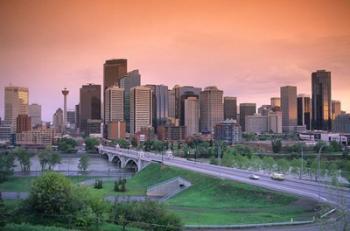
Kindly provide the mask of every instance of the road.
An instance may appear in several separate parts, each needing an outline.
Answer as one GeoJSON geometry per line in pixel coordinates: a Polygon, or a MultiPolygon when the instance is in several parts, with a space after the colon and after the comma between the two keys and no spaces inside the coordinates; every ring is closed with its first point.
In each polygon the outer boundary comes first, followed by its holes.
{"type": "Polygon", "coordinates": [[[268,189],[287,193],[299,196],[306,197],[344,209],[350,212],[350,189],[346,188],[338,188],[320,183],[302,180],[286,178],[284,181],[276,181],[271,179],[269,175],[264,175],[259,173],[255,173],[251,171],[232,168],[196,162],[188,160],[183,158],[163,156],[154,153],[133,151],[129,150],[102,146],[101,151],[112,153],[118,153],[119,155],[132,156],[147,161],[155,161],[159,162],[163,161],[164,165],[172,166],[197,172],[209,175],[223,179],[227,179],[262,187],[268,189]],[[257,175],[261,178],[258,180],[252,180],[248,177],[253,173],[257,175]]]}

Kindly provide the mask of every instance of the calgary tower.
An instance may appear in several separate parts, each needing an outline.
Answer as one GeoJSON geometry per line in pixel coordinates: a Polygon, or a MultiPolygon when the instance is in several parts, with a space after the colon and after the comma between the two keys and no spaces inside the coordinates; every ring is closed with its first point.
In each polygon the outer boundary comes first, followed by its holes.
{"type": "Polygon", "coordinates": [[[64,129],[67,127],[67,96],[69,93],[69,92],[65,87],[62,91],[62,93],[64,97],[64,111],[63,115],[64,129]]]}

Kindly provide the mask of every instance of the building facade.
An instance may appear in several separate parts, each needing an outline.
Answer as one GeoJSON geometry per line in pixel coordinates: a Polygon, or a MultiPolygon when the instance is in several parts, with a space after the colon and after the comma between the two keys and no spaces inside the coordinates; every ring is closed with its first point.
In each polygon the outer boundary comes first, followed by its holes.
{"type": "Polygon", "coordinates": [[[28,108],[29,115],[31,118],[31,126],[34,127],[40,125],[41,125],[42,121],[42,115],[41,117],[42,112],[41,105],[37,104],[30,104],[28,108]]]}
{"type": "Polygon", "coordinates": [[[200,128],[202,132],[214,132],[214,129],[215,125],[223,121],[224,120],[223,109],[223,91],[214,86],[210,86],[205,88],[204,91],[201,92],[200,97],[200,128]]]}
{"type": "Polygon", "coordinates": [[[299,94],[297,98],[297,122],[298,120],[297,125],[300,126],[305,126],[307,130],[310,130],[311,128],[311,100],[310,96],[302,94],[299,94]]]}
{"type": "Polygon", "coordinates": [[[336,117],[341,114],[341,102],[337,100],[332,100],[332,120],[335,120],[336,117]]]}
{"type": "Polygon", "coordinates": [[[31,117],[26,114],[19,114],[16,121],[16,133],[20,133],[26,131],[30,131],[32,127],[31,124],[32,124],[31,119],[31,117]]]}
{"type": "Polygon", "coordinates": [[[29,92],[28,88],[21,87],[9,86],[10,87],[5,87],[5,96],[4,103],[5,109],[4,107],[5,116],[4,120],[11,126],[11,131],[14,132],[16,131],[17,119],[18,115],[23,114],[28,114],[28,113],[29,92]]]}
{"type": "Polygon", "coordinates": [[[342,133],[346,133],[350,134],[350,114],[341,114],[336,117],[333,124],[334,124],[333,131],[336,132],[342,133]]]}
{"type": "Polygon", "coordinates": [[[120,81],[120,87],[124,89],[124,120],[126,123],[126,131],[129,132],[130,132],[130,89],[137,86],[140,86],[141,82],[141,76],[139,72],[139,70],[134,70],[132,71],[127,73],[127,75],[123,77],[120,81]]]}
{"type": "Polygon", "coordinates": [[[107,135],[108,134],[107,138],[110,140],[114,140],[125,139],[126,135],[126,126],[125,121],[115,121],[108,123],[107,129],[108,129],[107,135]]]}
{"type": "Polygon", "coordinates": [[[240,125],[238,124],[236,120],[226,120],[220,123],[216,124],[214,132],[214,139],[217,140],[222,141],[229,145],[230,145],[241,142],[242,138],[242,133],[240,125]]]}
{"type": "Polygon", "coordinates": [[[54,114],[53,117],[53,126],[55,130],[56,133],[63,133],[64,129],[64,113],[62,109],[60,108],[58,108],[54,114]]]}
{"type": "Polygon", "coordinates": [[[124,121],[124,89],[116,86],[111,86],[105,90],[105,94],[104,98],[105,100],[104,104],[105,110],[104,118],[105,124],[107,124],[113,121],[124,121]]]}
{"type": "Polygon", "coordinates": [[[297,87],[293,86],[283,86],[285,87],[281,87],[280,91],[281,97],[281,101],[282,121],[282,126],[283,132],[289,132],[294,131],[294,130],[297,125],[297,87]]]}
{"type": "Polygon", "coordinates": [[[331,83],[331,72],[323,70],[319,70],[312,73],[312,129],[317,130],[331,130],[332,122],[331,120],[332,116],[332,105],[331,98],[332,100],[331,83]]]}
{"type": "Polygon", "coordinates": [[[200,110],[200,105],[199,100],[197,97],[190,97],[186,98],[184,103],[185,107],[184,106],[185,112],[185,122],[186,132],[187,136],[191,136],[195,134],[199,133],[200,110]]]}
{"type": "Polygon", "coordinates": [[[246,116],[253,115],[256,113],[256,104],[254,103],[241,103],[240,106],[240,116],[239,114],[240,121],[240,125],[243,132],[247,129],[245,129],[245,124],[246,116]]]}
{"type": "Polygon", "coordinates": [[[134,134],[140,131],[142,127],[147,127],[152,126],[152,91],[150,88],[143,86],[139,86],[131,89],[130,94],[130,133],[134,134]]]}
{"type": "Polygon", "coordinates": [[[268,115],[268,132],[272,133],[276,133],[279,134],[283,132],[282,129],[282,112],[277,111],[275,112],[270,112],[268,115]]]}
{"type": "Polygon", "coordinates": [[[168,118],[168,105],[169,101],[168,96],[168,87],[164,85],[144,85],[152,90],[152,125],[156,131],[158,125],[161,125],[166,123],[168,118]]]}
{"type": "Polygon", "coordinates": [[[224,120],[230,119],[237,120],[237,98],[235,97],[230,97],[226,96],[225,98],[224,96],[224,120]]]}
{"type": "Polygon", "coordinates": [[[101,120],[101,85],[89,84],[87,85],[83,85],[80,89],[80,94],[79,115],[79,123],[80,121],[79,128],[81,133],[86,134],[87,132],[87,124],[88,120],[101,120]]]}
{"type": "Polygon", "coordinates": [[[175,90],[175,118],[179,120],[179,124],[182,126],[184,126],[184,113],[185,115],[184,108],[184,102],[186,98],[191,97],[199,97],[201,93],[201,88],[197,88],[192,86],[179,86],[177,85],[172,89],[175,90]]]}
{"type": "Polygon", "coordinates": [[[264,133],[268,132],[268,116],[258,115],[247,115],[245,121],[245,126],[246,132],[252,133],[256,133],[261,134],[259,133],[264,133]]]}

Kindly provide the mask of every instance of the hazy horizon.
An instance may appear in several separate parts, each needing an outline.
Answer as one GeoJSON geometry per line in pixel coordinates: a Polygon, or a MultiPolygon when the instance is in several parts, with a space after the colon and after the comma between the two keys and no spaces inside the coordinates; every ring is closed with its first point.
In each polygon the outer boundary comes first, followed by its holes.
{"type": "Polygon", "coordinates": [[[176,84],[203,87],[214,85],[223,90],[225,96],[237,96],[239,102],[254,102],[258,105],[269,104],[270,97],[279,96],[280,87],[286,85],[298,86],[298,93],[311,94],[311,73],[316,70],[325,69],[332,72],[332,99],[342,101],[342,109],[350,112],[350,1],[242,1],[223,0],[219,1],[207,1],[203,0],[183,1],[81,1],[73,0],[33,1],[5,0],[0,2],[0,115],[3,119],[4,107],[4,87],[10,85],[29,87],[30,103],[42,104],[43,120],[51,121],[53,114],[58,107],[63,107],[63,97],[60,91],[66,86],[70,91],[68,98],[68,108],[74,109],[79,100],[79,89],[83,84],[90,83],[103,84],[103,64],[107,58],[128,58],[128,71],[140,69],[142,84],[164,84],[171,88],[176,84]]]}

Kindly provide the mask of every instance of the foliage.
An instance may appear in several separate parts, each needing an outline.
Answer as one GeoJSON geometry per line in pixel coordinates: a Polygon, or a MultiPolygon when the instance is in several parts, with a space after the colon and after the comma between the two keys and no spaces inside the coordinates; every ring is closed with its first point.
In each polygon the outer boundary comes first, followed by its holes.
{"type": "Polygon", "coordinates": [[[19,162],[21,169],[22,172],[26,172],[30,171],[31,164],[30,159],[30,155],[25,149],[21,148],[16,148],[13,152],[13,153],[17,158],[19,162]]]}
{"type": "Polygon", "coordinates": [[[96,147],[100,143],[98,139],[89,137],[85,139],[85,148],[87,152],[92,153],[96,153],[97,150],[96,147]]]}
{"type": "Polygon", "coordinates": [[[89,165],[89,157],[87,155],[83,155],[79,160],[78,168],[81,172],[86,173],[87,170],[89,165]]]}
{"type": "Polygon", "coordinates": [[[94,188],[97,189],[102,189],[103,187],[103,181],[99,179],[96,179],[95,181],[94,188]]]}
{"type": "Polygon", "coordinates": [[[114,182],[114,191],[117,192],[126,192],[126,183],[127,183],[126,179],[119,179],[119,180],[114,182]]]}
{"type": "Polygon", "coordinates": [[[131,139],[131,144],[135,149],[138,145],[138,144],[137,140],[135,136],[134,135],[131,139]]]}
{"type": "Polygon", "coordinates": [[[14,162],[15,158],[13,154],[11,153],[6,152],[0,154],[0,183],[6,181],[8,177],[9,176],[13,174],[14,162]]]}
{"type": "Polygon", "coordinates": [[[61,158],[59,154],[53,151],[52,150],[50,146],[48,146],[45,150],[41,151],[38,156],[42,171],[46,170],[47,165],[49,170],[53,169],[56,165],[61,163],[61,158]]]}
{"type": "Polygon", "coordinates": [[[53,226],[49,226],[35,225],[28,224],[24,223],[25,224],[8,224],[1,230],[6,231],[75,231],[71,229],[69,229],[61,228],[53,226]]]}
{"type": "Polygon", "coordinates": [[[69,179],[62,175],[54,172],[48,172],[34,180],[30,193],[29,198],[25,201],[23,209],[26,213],[27,219],[32,222],[34,221],[40,224],[59,224],[64,226],[68,224],[72,224],[78,227],[86,227],[99,222],[105,207],[103,200],[92,197],[85,188],[80,187],[73,185],[69,179]]]}
{"type": "Polygon", "coordinates": [[[78,150],[75,149],[77,145],[77,143],[74,139],[68,138],[63,138],[59,140],[58,145],[58,150],[64,153],[74,153],[78,150]]]}
{"type": "Polygon", "coordinates": [[[1,191],[0,194],[0,228],[4,226],[6,224],[7,212],[3,201],[1,191]]]}
{"type": "Polygon", "coordinates": [[[164,231],[173,231],[182,230],[182,224],[180,218],[166,210],[164,206],[156,202],[150,201],[146,201],[144,202],[133,202],[121,203],[115,204],[112,211],[111,216],[115,223],[123,226],[124,230],[127,225],[131,223],[135,226],[139,227],[145,230],[164,231]]]}
{"type": "Polygon", "coordinates": [[[336,141],[331,141],[329,145],[330,149],[330,152],[342,152],[343,148],[342,144],[336,141]]]}
{"type": "Polygon", "coordinates": [[[247,141],[255,141],[256,139],[256,134],[254,133],[243,133],[242,137],[247,141]]]}
{"type": "Polygon", "coordinates": [[[276,139],[272,140],[272,149],[274,153],[280,153],[282,148],[282,143],[280,139],[276,139]]]}
{"type": "Polygon", "coordinates": [[[253,151],[249,146],[245,145],[237,144],[239,145],[235,145],[234,148],[235,150],[238,155],[247,156],[250,158],[252,156],[253,152],[253,151]]]}
{"type": "Polygon", "coordinates": [[[128,141],[127,141],[124,139],[119,139],[118,141],[117,139],[117,144],[118,144],[120,148],[127,149],[129,149],[129,145],[128,141]]]}

